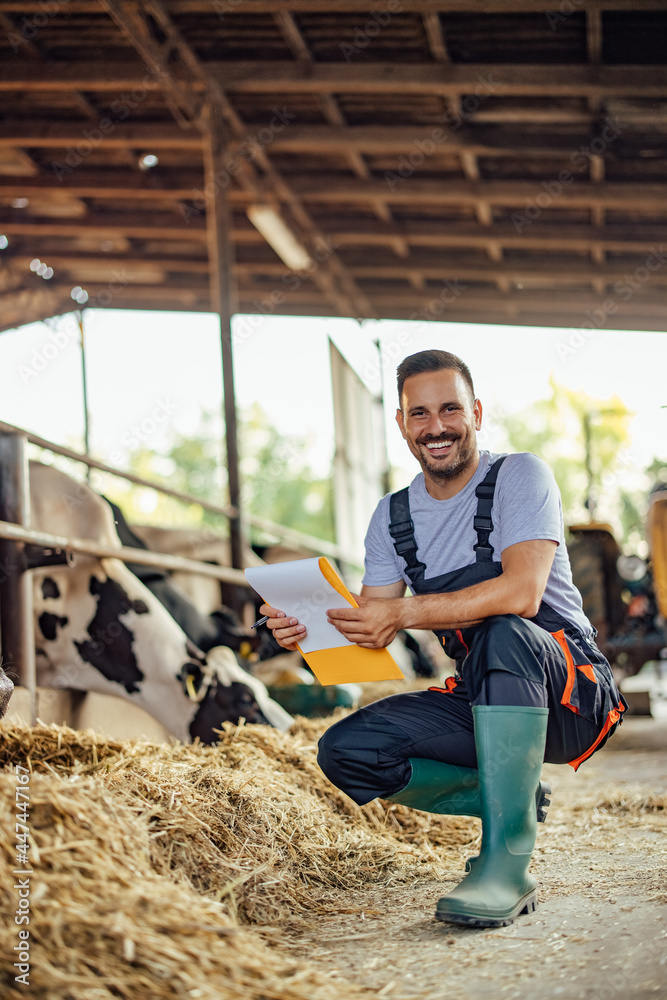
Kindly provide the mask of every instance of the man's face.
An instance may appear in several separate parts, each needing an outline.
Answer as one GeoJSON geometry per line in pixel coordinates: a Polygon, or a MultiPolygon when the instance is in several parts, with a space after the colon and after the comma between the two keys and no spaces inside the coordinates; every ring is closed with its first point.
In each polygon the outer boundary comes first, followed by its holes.
{"type": "Polygon", "coordinates": [[[472,401],[469,385],[458,372],[450,370],[417,374],[404,381],[401,409],[397,410],[397,421],[410,450],[419,462],[425,475],[443,485],[473,472],[479,459],[476,432],[481,426],[482,409],[479,400],[472,401]]]}

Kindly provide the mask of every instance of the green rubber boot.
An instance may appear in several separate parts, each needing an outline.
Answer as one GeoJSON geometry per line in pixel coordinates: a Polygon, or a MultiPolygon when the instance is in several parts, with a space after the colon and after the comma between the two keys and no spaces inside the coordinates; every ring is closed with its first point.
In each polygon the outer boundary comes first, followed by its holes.
{"type": "MultiPolygon", "coordinates": [[[[547,782],[540,780],[537,787],[535,795],[536,816],[538,824],[546,822],[548,810],[552,800],[548,797],[552,792],[551,786],[547,782]]],[[[478,859],[478,856],[472,856],[465,861],[465,871],[470,872],[473,866],[478,859]]],[[[480,813],[475,815],[482,815],[480,813]]]]}
{"type": "Polygon", "coordinates": [[[507,706],[474,706],[473,712],[478,763],[482,826],[482,849],[471,871],[453,891],[439,900],[435,916],[439,920],[479,927],[506,926],[521,912],[532,912],[536,906],[536,880],[527,873],[537,834],[536,794],[543,758],[548,716],[547,708],[507,706]]]}
{"type": "Polygon", "coordinates": [[[478,773],[476,769],[461,767],[434,760],[422,758],[409,758],[412,769],[411,777],[407,785],[387,799],[423,811],[439,814],[481,816],[481,806],[479,792],[478,773]]]}
{"type": "MultiPolygon", "coordinates": [[[[412,771],[408,785],[386,799],[420,810],[439,814],[471,816],[481,818],[481,806],[477,769],[464,767],[424,758],[409,758],[412,771]]],[[[551,787],[547,782],[540,781],[537,786],[535,796],[536,817],[538,822],[545,822],[550,801],[551,787]]],[[[477,859],[476,855],[465,862],[465,870],[469,871],[477,859]]]]}

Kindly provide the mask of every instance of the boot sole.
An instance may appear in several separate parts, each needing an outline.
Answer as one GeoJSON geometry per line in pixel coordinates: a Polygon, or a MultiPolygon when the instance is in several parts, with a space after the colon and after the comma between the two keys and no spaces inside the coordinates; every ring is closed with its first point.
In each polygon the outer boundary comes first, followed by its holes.
{"type": "Polygon", "coordinates": [[[436,910],[435,918],[439,921],[481,928],[490,927],[502,927],[512,924],[515,918],[520,915],[529,914],[535,911],[537,907],[537,894],[535,890],[520,902],[510,913],[502,917],[478,916],[459,913],[448,913],[436,910]]]}

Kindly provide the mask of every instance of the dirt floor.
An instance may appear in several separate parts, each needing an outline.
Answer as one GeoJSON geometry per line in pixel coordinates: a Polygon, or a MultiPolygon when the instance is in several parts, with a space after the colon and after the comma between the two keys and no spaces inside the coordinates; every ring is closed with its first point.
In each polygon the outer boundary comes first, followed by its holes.
{"type": "MultiPolygon", "coordinates": [[[[468,929],[436,922],[432,915],[437,899],[457,882],[421,882],[388,890],[371,889],[360,892],[322,892],[332,915],[289,937],[294,957],[306,958],[340,982],[340,997],[345,998],[345,983],[369,987],[390,1000],[413,997],[470,1000],[481,998],[584,1000],[667,997],[667,816],[664,806],[667,789],[667,719],[629,717],[610,743],[575,774],[570,767],[545,766],[543,775],[553,784],[552,804],[546,824],[540,826],[532,868],[539,881],[539,904],[536,913],[518,918],[512,926],[490,930],[468,929]]],[[[472,845],[460,844],[461,874],[472,845]]]]}

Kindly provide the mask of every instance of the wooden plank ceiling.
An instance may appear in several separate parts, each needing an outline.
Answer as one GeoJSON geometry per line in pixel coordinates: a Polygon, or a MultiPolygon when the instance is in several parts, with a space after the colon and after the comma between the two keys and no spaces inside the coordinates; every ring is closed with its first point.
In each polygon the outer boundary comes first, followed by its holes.
{"type": "Polygon", "coordinates": [[[664,330],[667,269],[667,1],[647,0],[359,0],[0,0],[0,330],[71,309],[74,287],[86,290],[89,306],[209,311],[210,188],[206,188],[204,169],[208,122],[221,121],[229,143],[219,186],[230,194],[239,310],[246,312],[357,316],[664,330]],[[314,262],[307,272],[291,272],[250,222],[246,210],[259,202],[277,209],[314,262]],[[49,268],[44,277],[29,267],[37,259],[49,268]]]}

